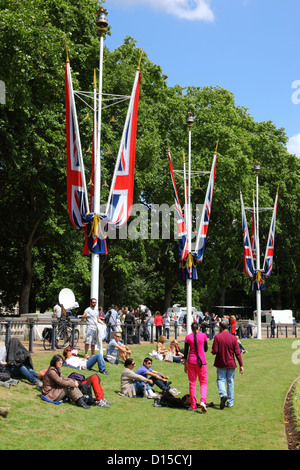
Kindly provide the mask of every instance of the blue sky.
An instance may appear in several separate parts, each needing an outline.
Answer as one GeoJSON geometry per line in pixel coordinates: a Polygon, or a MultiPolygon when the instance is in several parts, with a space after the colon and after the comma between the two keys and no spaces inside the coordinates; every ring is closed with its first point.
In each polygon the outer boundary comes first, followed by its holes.
{"type": "Polygon", "coordinates": [[[213,86],[218,85],[229,90],[234,94],[236,105],[246,107],[256,121],[273,121],[277,128],[284,127],[287,135],[290,139],[288,146],[289,151],[300,156],[300,31],[299,23],[300,13],[300,0],[106,0],[105,6],[108,10],[108,20],[111,27],[112,36],[107,37],[105,44],[111,51],[122,44],[126,36],[132,36],[137,42],[137,46],[143,49],[153,63],[161,66],[163,73],[168,76],[168,85],[193,86],[213,86]]]}

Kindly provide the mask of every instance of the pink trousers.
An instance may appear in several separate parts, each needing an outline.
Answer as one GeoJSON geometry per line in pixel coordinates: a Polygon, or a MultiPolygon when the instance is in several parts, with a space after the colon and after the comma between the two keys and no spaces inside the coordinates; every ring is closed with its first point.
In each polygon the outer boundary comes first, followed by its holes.
{"type": "Polygon", "coordinates": [[[200,383],[200,402],[206,403],[207,393],[207,365],[202,365],[201,367],[197,364],[188,364],[187,365],[189,384],[190,402],[193,409],[197,408],[196,390],[197,386],[197,376],[200,383]]]}

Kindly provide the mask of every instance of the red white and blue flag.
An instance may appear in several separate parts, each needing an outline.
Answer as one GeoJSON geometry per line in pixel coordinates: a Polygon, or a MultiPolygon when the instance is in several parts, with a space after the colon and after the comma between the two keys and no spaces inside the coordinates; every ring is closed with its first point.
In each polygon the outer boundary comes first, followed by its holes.
{"type": "Polygon", "coordinates": [[[200,262],[203,260],[206,238],[211,215],[212,203],[214,189],[215,177],[217,160],[217,156],[215,153],[213,160],[211,169],[210,176],[205,199],[204,206],[201,217],[195,247],[193,254],[194,261],[200,262]]]}
{"type": "Polygon", "coordinates": [[[69,62],[67,62],[65,68],[65,91],[66,113],[66,126],[67,148],[67,197],[69,216],[72,223],[76,228],[80,229],[84,228],[85,224],[82,220],[82,216],[85,216],[88,211],[88,202],[86,188],[85,177],[82,156],[80,138],[77,121],[77,117],[74,98],[71,75],[69,62]]]}
{"type": "Polygon", "coordinates": [[[262,271],[265,277],[271,276],[270,275],[272,270],[273,264],[274,249],[275,235],[276,217],[277,213],[278,197],[278,192],[277,192],[274,205],[272,218],[269,232],[265,255],[263,267],[262,271]]]}
{"type": "Polygon", "coordinates": [[[179,257],[181,262],[187,259],[188,251],[188,236],[187,229],[179,199],[176,186],[173,168],[172,163],[170,150],[168,148],[168,156],[171,178],[174,192],[175,206],[176,215],[177,221],[178,243],[179,253],[179,257]]]}
{"type": "Polygon", "coordinates": [[[247,222],[244,205],[242,195],[240,191],[240,197],[242,217],[243,244],[243,262],[245,275],[249,278],[253,279],[256,275],[256,272],[253,259],[252,251],[247,222]]]}
{"type": "Polygon", "coordinates": [[[121,227],[126,223],[131,214],[133,201],[134,178],[135,164],[136,138],[138,110],[140,82],[140,72],[137,70],[135,78],[130,101],[122,137],[111,187],[106,212],[107,222],[116,227],[121,227]]]}

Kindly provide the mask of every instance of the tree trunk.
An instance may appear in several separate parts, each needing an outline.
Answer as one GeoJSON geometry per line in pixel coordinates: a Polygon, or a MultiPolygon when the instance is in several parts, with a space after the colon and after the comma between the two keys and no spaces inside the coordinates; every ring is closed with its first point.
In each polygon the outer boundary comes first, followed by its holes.
{"type": "Polygon", "coordinates": [[[32,250],[34,246],[37,241],[37,239],[34,240],[34,236],[39,222],[36,221],[30,233],[25,247],[24,260],[24,268],[22,282],[20,299],[19,310],[20,314],[29,313],[29,302],[32,280],[32,250]]]}

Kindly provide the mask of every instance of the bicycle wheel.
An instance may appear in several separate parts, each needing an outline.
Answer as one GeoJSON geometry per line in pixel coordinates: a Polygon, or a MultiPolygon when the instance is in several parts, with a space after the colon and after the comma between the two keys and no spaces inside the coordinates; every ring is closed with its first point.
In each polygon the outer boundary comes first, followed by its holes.
{"type": "Polygon", "coordinates": [[[45,328],[42,334],[43,336],[43,346],[45,350],[50,350],[52,347],[52,328],[45,328]]]}
{"type": "Polygon", "coordinates": [[[43,341],[43,346],[45,350],[50,350],[52,346],[52,338],[44,338],[43,341]]]}
{"type": "Polygon", "coordinates": [[[56,337],[56,348],[61,349],[68,347],[70,343],[71,339],[71,329],[65,326],[63,326],[59,328],[58,329],[56,337]]]}

